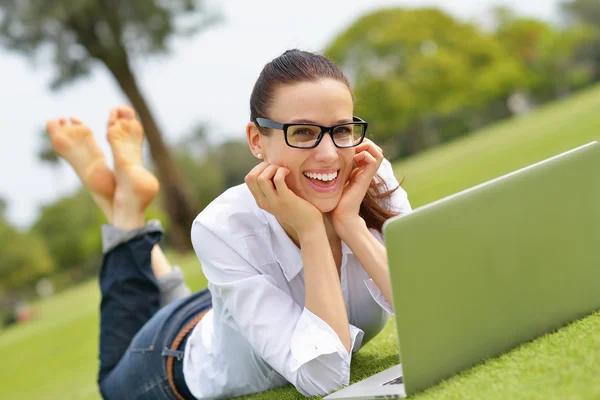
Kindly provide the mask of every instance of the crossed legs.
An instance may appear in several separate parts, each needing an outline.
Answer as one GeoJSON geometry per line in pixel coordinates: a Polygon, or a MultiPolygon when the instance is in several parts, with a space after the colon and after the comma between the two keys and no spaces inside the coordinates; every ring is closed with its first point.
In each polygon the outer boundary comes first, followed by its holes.
{"type": "Polygon", "coordinates": [[[105,254],[100,275],[100,286],[102,294],[100,338],[100,380],[118,363],[133,338],[147,321],[158,311],[160,307],[190,294],[180,270],[171,266],[157,243],[163,234],[159,225],[145,224],[144,211],[157,194],[159,187],[157,179],[142,164],[143,129],[130,106],[120,106],[110,111],[107,136],[114,159],[114,172],[107,166],[103,153],[96,142],[90,129],[76,118],[49,120],[46,127],[56,153],[71,165],[97,204],[105,215],[109,223],[103,230],[105,254]]]}

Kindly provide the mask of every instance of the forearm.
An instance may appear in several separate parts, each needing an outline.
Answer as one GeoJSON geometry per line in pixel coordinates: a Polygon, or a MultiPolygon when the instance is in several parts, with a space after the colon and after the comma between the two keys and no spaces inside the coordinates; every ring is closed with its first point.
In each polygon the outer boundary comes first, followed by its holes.
{"type": "Polygon", "coordinates": [[[379,289],[390,306],[393,306],[390,277],[386,250],[384,245],[370,232],[362,219],[358,219],[340,229],[341,233],[340,236],[352,251],[375,284],[379,289]]]}
{"type": "Polygon", "coordinates": [[[328,242],[324,226],[320,225],[305,235],[300,235],[300,244],[304,268],[305,292],[305,307],[329,325],[336,333],[347,351],[350,352],[351,342],[348,319],[339,277],[331,249],[328,242]]]}

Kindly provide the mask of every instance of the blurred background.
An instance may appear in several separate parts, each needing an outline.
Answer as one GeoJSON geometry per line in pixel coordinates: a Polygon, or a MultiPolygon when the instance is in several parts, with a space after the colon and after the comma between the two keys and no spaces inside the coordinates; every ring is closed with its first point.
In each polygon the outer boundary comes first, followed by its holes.
{"type": "MultiPolygon", "coordinates": [[[[47,119],[75,115],[90,127],[106,152],[105,128],[110,108],[121,103],[133,104],[143,123],[147,136],[146,163],[162,181],[161,196],[152,205],[149,217],[160,218],[167,229],[165,244],[171,258],[182,264],[196,289],[204,284],[199,265],[190,252],[189,228],[193,219],[208,203],[227,188],[240,183],[255,162],[245,142],[244,128],[249,116],[249,95],[262,67],[290,47],[323,53],[341,66],[349,76],[357,97],[356,114],[370,123],[370,137],[384,148],[415,207],[597,138],[600,67],[600,2],[596,0],[535,0],[365,1],[185,0],[59,0],[51,2],[0,0],[0,120],[2,144],[0,155],[0,348],[12,347],[17,337],[50,337],[76,331],[89,336],[76,355],[64,355],[53,361],[59,369],[61,357],[74,357],[82,363],[81,379],[90,379],[77,397],[95,396],[93,376],[96,367],[97,293],[93,282],[101,259],[100,226],[105,220],[68,165],[56,157],[43,129],[47,119]]],[[[0,385],[14,398],[29,398],[25,382],[17,379],[0,385]]],[[[44,391],[63,399],[59,378],[44,391]]]]}

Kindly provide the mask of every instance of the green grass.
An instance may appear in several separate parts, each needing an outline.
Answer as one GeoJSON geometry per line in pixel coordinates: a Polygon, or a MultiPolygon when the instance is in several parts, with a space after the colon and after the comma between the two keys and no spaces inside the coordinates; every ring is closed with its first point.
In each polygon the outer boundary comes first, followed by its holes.
{"type": "Polygon", "coordinates": [[[405,177],[403,185],[414,208],[499,176],[594,140],[600,140],[600,85],[563,101],[554,103],[540,109],[532,114],[498,123],[448,144],[430,150],[407,160],[393,165],[397,178],[405,177]]]}
{"type": "MultiPolygon", "coordinates": [[[[14,326],[3,331],[0,337],[0,353],[4,362],[0,364],[0,399],[12,400],[51,399],[61,400],[68,399],[99,399],[96,383],[98,344],[99,310],[100,295],[96,280],[92,280],[33,305],[35,318],[34,322],[20,326],[14,326]]],[[[188,284],[195,290],[206,287],[206,282],[195,256],[191,255],[184,257],[168,256],[181,265],[185,272],[188,284]]]]}
{"type": "MultiPolygon", "coordinates": [[[[530,115],[502,123],[395,165],[397,176],[406,178],[404,186],[414,207],[424,204],[577,146],[600,138],[600,86],[562,102],[552,104],[530,115]]],[[[0,353],[4,362],[0,364],[0,398],[13,400],[28,399],[98,399],[95,379],[97,364],[99,295],[96,281],[90,281],[34,305],[36,320],[30,324],[7,329],[0,334],[0,353]]],[[[595,314],[518,348],[496,359],[491,360],[418,395],[413,399],[546,399],[550,398],[583,399],[600,399],[600,314],[595,314]]],[[[351,381],[356,381],[394,365],[398,358],[392,320],[380,335],[360,351],[353,359],[351,381]]],[[[193,289],[205,287],[205,281],[195,257],[191,255],[177,260],[182,266],[193,289]]],[[[251,399],[296,399],[301,397],[291,386],[247,397],[251,399]]]]}

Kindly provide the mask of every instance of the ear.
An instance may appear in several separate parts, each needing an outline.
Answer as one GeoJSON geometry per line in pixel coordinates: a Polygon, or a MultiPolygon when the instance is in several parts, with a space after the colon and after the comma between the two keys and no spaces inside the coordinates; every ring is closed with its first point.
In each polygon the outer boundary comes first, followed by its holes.
{"type": "Polygon", "coordinates": [[[249,122],[246,127],[246,133],[249,146],[251,151],[255,157],[260,159],[264,159],[264,152],[262,146],[263,135],[260,132],[258,128],[254,122],[249,122]]]}

